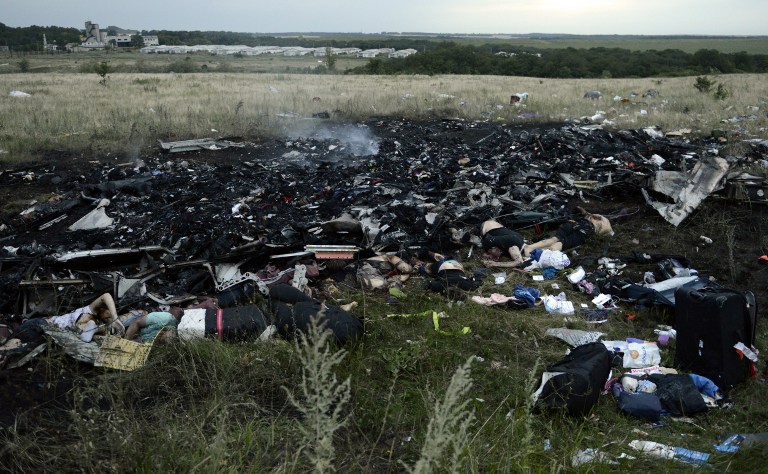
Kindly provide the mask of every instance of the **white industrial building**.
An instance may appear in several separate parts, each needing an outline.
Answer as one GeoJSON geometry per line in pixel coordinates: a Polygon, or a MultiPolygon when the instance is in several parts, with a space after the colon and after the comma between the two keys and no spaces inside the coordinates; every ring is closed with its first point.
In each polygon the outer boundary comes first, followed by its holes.
{"type": "MultiPolygon", "coordinates": [[[[158,45],[156,46],[147,46],[140,49],[140,53],[151,54],[187,54],[203,52],[216,55],[232,55],[237,54],[245,56],[274,55],[289,57],[300,57],[310,55],[323,58],[326,54],[326,47],[310,48],[298,47],[264,46],[249,47],[242,45],[211,45],[177,46],[158,45]]],[[[406,57],[416,53],[416,49],[406,49],[397,51],[392,48],[385,48],[366,50],[362,50],[358,48],[332,48],[332,55],[343,55],[367,58],[382,56],[397,58],[406,57]]]]}

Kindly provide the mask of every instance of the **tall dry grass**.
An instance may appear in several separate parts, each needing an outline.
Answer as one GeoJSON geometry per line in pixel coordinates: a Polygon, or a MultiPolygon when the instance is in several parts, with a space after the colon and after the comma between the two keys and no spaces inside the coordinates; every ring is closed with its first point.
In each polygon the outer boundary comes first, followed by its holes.
{"type": "Polygon", "coordinates": [[[334,433],[347,423],[345,411],[350,398],[351,379],[349,377],[340,383],[334,371],[346,355],[346,350],[331,348],[333,335],[331,331],[322,326],[314,319],[306,334],[302,333],[295,344],[297,355],[302,365],[302,378],[295,392],[285,387],[289,402],[304,416],[302,422],[297,424],[297,428],[303,434],[302,445],[299,450],[306,458],[313,471],[321,473],[334,471],[335,448],[333,442],[334,433]]]}
{"type": "Polygon", "coordinates": [[[0,160],[11,161],[33,157],[40,150],[55,148],[77,151],[133,153],[158,139],[176,140],[218,136],[235,136],[251,139],[278,134],[297,120],[305,120],[320,112],[328,112],[334,120],[351,121],[379,117],[422,119],[456,117],[468,120],[496,120],[508,123],[578,120],[602,112],[615,128],[658,126],[665,130],[687,128],[708,135],[713,128],[739,129],[757,135],[767,128],[768,82],[765,75],[734,75],[711,77],[724,85],[731,95],[724,101],[694,89],[695,78],[567,80],[490,76],[371,76],[213,73],[201,74],[112,74],[104,88],[96,74],[3,74],[0,81],[0,160]],[[508,104],[511,93],[529,92],[528,102],[521,107],[508,104]],[[753,114],[759,118],[735,124],[720,123],[725,119],[753,114]],[[583,98],[585,90],[600,90],[604,97],[598,101],[583,98]],[[649,89],[659,90],[658,97],[629,97],[632,92],[641,94],[649,89]],[[11,97],[7,94],[16,89],[30,94],[28,98],[11,97]],[[630,99],[628,103],[613,101],[614,96],[630,99]]]}

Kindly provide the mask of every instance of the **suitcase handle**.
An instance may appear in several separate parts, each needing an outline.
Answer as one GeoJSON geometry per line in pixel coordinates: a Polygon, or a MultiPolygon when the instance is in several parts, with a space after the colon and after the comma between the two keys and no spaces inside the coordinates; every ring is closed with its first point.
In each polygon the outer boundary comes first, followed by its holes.
{"type": "Polygon", "coordinates": [[[700,291],[693,291],[689,293],[689,297],[693,300],[697,302],[699,302],[705,299],[705,295],[700,291]]]}

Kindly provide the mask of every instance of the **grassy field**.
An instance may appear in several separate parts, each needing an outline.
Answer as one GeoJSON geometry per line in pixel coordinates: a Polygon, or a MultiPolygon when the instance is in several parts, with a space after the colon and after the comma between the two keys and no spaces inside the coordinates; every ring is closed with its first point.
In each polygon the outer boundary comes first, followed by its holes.
{"type": "MultiPolygon", "coordinates": [[[[536,413],[529,397],[544,366],[564,357],[566,344],[544,334],[549,327],[596,329],[582,320],[565,321],[538,308],[514,311],[452,300],[424,291],[424,281],[415,277],[403,288],[406,295],[397,306],[388,305],[387,295],[341,285],[337,303],[358,302],[358,313],[366,318],[366,340],[341,352],[326,351],[323,344],[296,345],[278,339],[267,344],[220,344],[214,341],[157,348],[146,367],[132,374],[91,370],[51,350],[35,368],[51,386],[69,380],[65,407],[48,404],[17,414],[16,425],[0,432],[0,469],[15,472],[298,472],[335,470],[342,472],[613,472],[617,470],[690,473],[696,469],[678,462],[639,456],[627,444],[637,438],[713,453],[711,464],[716,472],[760,472],[768,460],[768,452],[758,446],[734,455],[714,453],[711,444],[730,433],[768,432],[764,382],[753,378],[730,393],[737,405],[654,427],[620,414],[612,397],[603,395],[589,418],[570,418],[557,413],[536,413]],[[387,317],[388,313],[417,314],[426,311],[445,312],[441,330],[471,329],[467,335],[446,335],[435,331],[430,317],[387,317]],[[573,456],[589,447],[604,453],[606,460],[574,468],[573,456]]],[[[706,136],[716,127],[765,137],[768,82],[764,76],[712,76],[731,93],[724,101],[693,88],[694,78],[568,81],[505,77],[357,77],[326,75],[215,73],[175,74],[114,72],[103,87],[95,73],[54,72],[46,74],[0,74],[0,162],[5,169],[39,158],[46,149],[71,150],[96,157],[156,146],[155,139],[183,139],[222,135],[259,139],[280,134],[283,128],[314,113],[328,111],[336,121],[353,121],[379,117],[430,119],[449,117],[510,123],[563,121],[604,112],[617,129],[658,126],[664,131],[685,128],[706,136]],[[632,97],[626,104],[612,100],[650,89],[659,90],[658,97],[632,97]],[[509,106],[510,93],[529,92],[525,107],[509,106]],[[583,99],[584,90],[602,90],[600,101],[583,99]],[[758,119],[731,124],[721,120],[751,114],[758,119]],[[31,97],[8,97],[11,90],[27,91],[31,97]]],[[[699,214],[705,217],[672,229],[657,215],[624,224],[617,239],[578,249],[583,254],[625,254],[637,239],[662,254],[683,251],[701,235],[725,235],[724,222],[752,220],[752,211],[706,202],[699,214]]],[[[670,311],[657,308],[636,312],[629,307],[598,328],[610,339],[653,338],[655,325],[670,322],[670,311]]],[[[502,286],[488,280],[478,293],[511,293],[517,283],[551,292],[551,281],[539,283],[520,273],[510,273],[502,286]]],[[[768,236],[768,220],[754,222],[761,232],[737,237],[750,241],[768,236]]],[[[766,326],[761,323],[757,347],[765,353],[766,326]]],[[[663,364],[671,367],[674,350],[663,350],[663,364]]],[[[574,303],[589,302],[580,293],[568,291],[574,303]]],[[[479,262],[467,261],[470,272],[479,262]]]]}
{"type": "MultiPolygon", "coordinates": [[[[64,53],[32,55],[23,56],[30,62],[30,72],[39,73],[80,73],[88,70],[94,63],[108,61],[116,73],[129,72],[165,73],[172,65],[182,66],[185,71],[205,72],[280,73],[292,73],[301,74],[311,72],[323,63],[323,59],[311,56],[295,57],[288,57],[276,55],[249,57],[242,57],[215,55],[205,53],[182,55],[156,54],[144,54],[134,51],[113,49],[69,54],[64,53]]],[[[337,70],[342,71],[367,64],[368,59],[338,55],[336,64],[337,70]]],[[[0,56],[0,74],[4,72],[18,72],[17,62],[22,58],[17,57],[0,56]]]]}
{"type": "MultiPolygon", "coordinates": [[[[364,120],[371,117],[399,117],[421,119],[461,118],[468,120],[492,120],[504,123],[533,123],[573,121],[606,123],[607,128],[632,128],[658,126],[664,131],[685,128],[699,135],[709,135],[714,128],[738,132],[742,135],[759,135],[767,125],[768,85],[765,75],[734,75],[709,77],[716,85],[706,94],[694,88],[695,78],[563,80],[492,76],[361,76],[267,73],[263,74],[229,73],[123,73],[116,69],[102,86],[97,73],[0,74],[0,162],[28,161],[48,148],[91,153],[123,153],[162,139],[190,139],[220,135],[252,139],[279,134],[281,129],[319,112],[328,112],[337,121],[364,120]],[[528,92],[528,101],[519,107],[508,104],[511,93],[528,92]],[[604,96],[598,101],[583,98],[586,90],[600,90],[604,96]],[[10,97],[10,91],[28,92],[29,97],[10,97]],[[650,89],[658,91],[659,95],[642,97],[650,89]],[[725,97],[714,96],[720,86],[725,97]]],[[[222,58],[236,63],[241,58],[222,58]]],[[[172,60],[165,56],[158,60],[172,60]]]]}
{"type": "Polygon", "coordinates": [[[504,38],[491,40],[481,39],[470,39],[464,40],[476,45],[489,44],[505,45],[543,49],[551,49],[574,48],[579,49],[600,48],[619,48],[634,51],[639,51],[676,49],[689,53],[694,53],[702,49],[711,49],[725,53],[746,52],[750,54],[768,54],[768,36],[743,38],[681,37],[666,38],[652,37],[598,36],[594,37],[544,38],[504,38]]]}
{"type": "MultiPolygon", "coordinates": [[[[326,350],[324,344],[295,345],[278,339],[268,344],[223,344],[213,341],[157,348],[146,367],[132,374],[86,370],[56,351],[46,356],[36,370],[50,374],[54,383],[75,374],[64,416],[51,405],[18,414],[16,426],[0,434],[5,446],[0,451],[6,469],[18,472],[42,472],[54,465],[62,471],[115,472],[298,472],[335,470],[343,472],[612,472],[618,469],[640,472],[692,472],[696,469],[676,461],[640,456],[627,445],[636,438],[713,453],[710,463],[716,472],[753,472],[768,459],[768,452],[755,447],[733,455],[713,452],[712,444],[732,432],[753,433],[768,430],[764,383],[754,378],[731,392],[735,409],[712,409],[707,413],[654,426],[620,414],[613,396],[602,396],[590,417],[578,418],[536,411],[529,401],[543,367],[562,358],[567,348],[564,342],[545,335],[546,328],[561,327],[603,331],[607,339],[652,338],[655,325],[671,321],[669,310],[619,311],[599,328],[577,319],[568,322],[539,308],[517,311],[450,300],[424,291],[422,279],[409,280],[399,306],[387,305],[387,294],[340,286],[339,303],[358,301],[358,313],[366,317],[366,340],[338,352],[326,350]],[[469,334],[447,335],[435,332],[431,317],[386,317],[390,314],[414,314],[440,310],[449,317],[441,320],[441,330],[452,332],[468,326],[469,334]],[[605,460],[574,468],[573,457],[586,448],[598,449],[605,460]],[[638,459],[621,459],[623,453],[638,459]]],[[[735,218],[733,211],[714,206],[703,212],[712,217],[670,232],[669,241],[687,240],[703,232],[713,235],[716,216],[735,218]]],[[[478,293],[510,293],[517,283],[547,291],[552,282],[535,283],[528,276],[512,272],[501,286],[488,280],[478,293]]],[[[632,238],[653,239],[653,231],[633,226],[624,242],[614,244],[618,250],[632,238]]],[[[674,345],[662,351],[662,363],[671,367],[674,345]]],[[[574,303],[588,302],[580,293],[568,292],[574,303]]],[[[764,324],[758,338],[760,349],[766,349],[764,324]]],[[[658,219],[643,222],[658,228],[665,224],[658,219]]],[[[597,247],[579,249],[588,256],[597,247]]]]}

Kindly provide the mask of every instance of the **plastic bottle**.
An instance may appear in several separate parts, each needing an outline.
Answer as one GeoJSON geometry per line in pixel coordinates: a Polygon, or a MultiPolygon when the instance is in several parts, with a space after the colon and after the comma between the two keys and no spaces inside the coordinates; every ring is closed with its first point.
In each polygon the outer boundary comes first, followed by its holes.
{"type": "Polygon", "coordinates": [[[633,440],[629,445],[634,449],[658,457],[668,459],[674,459],[679,461],[699,465],[704,465],[710,456],[708,453],[701,452],[679,447],[674,447],[651,441],[637,440],[633,440]]]}
{"type": "Polygon", "coordinates": [[[701,465],[705,464],[709,458],[710,454],[679,447],[674,447],[675,454],[674,458],[681,461],[694,464],[701,465]]]}

